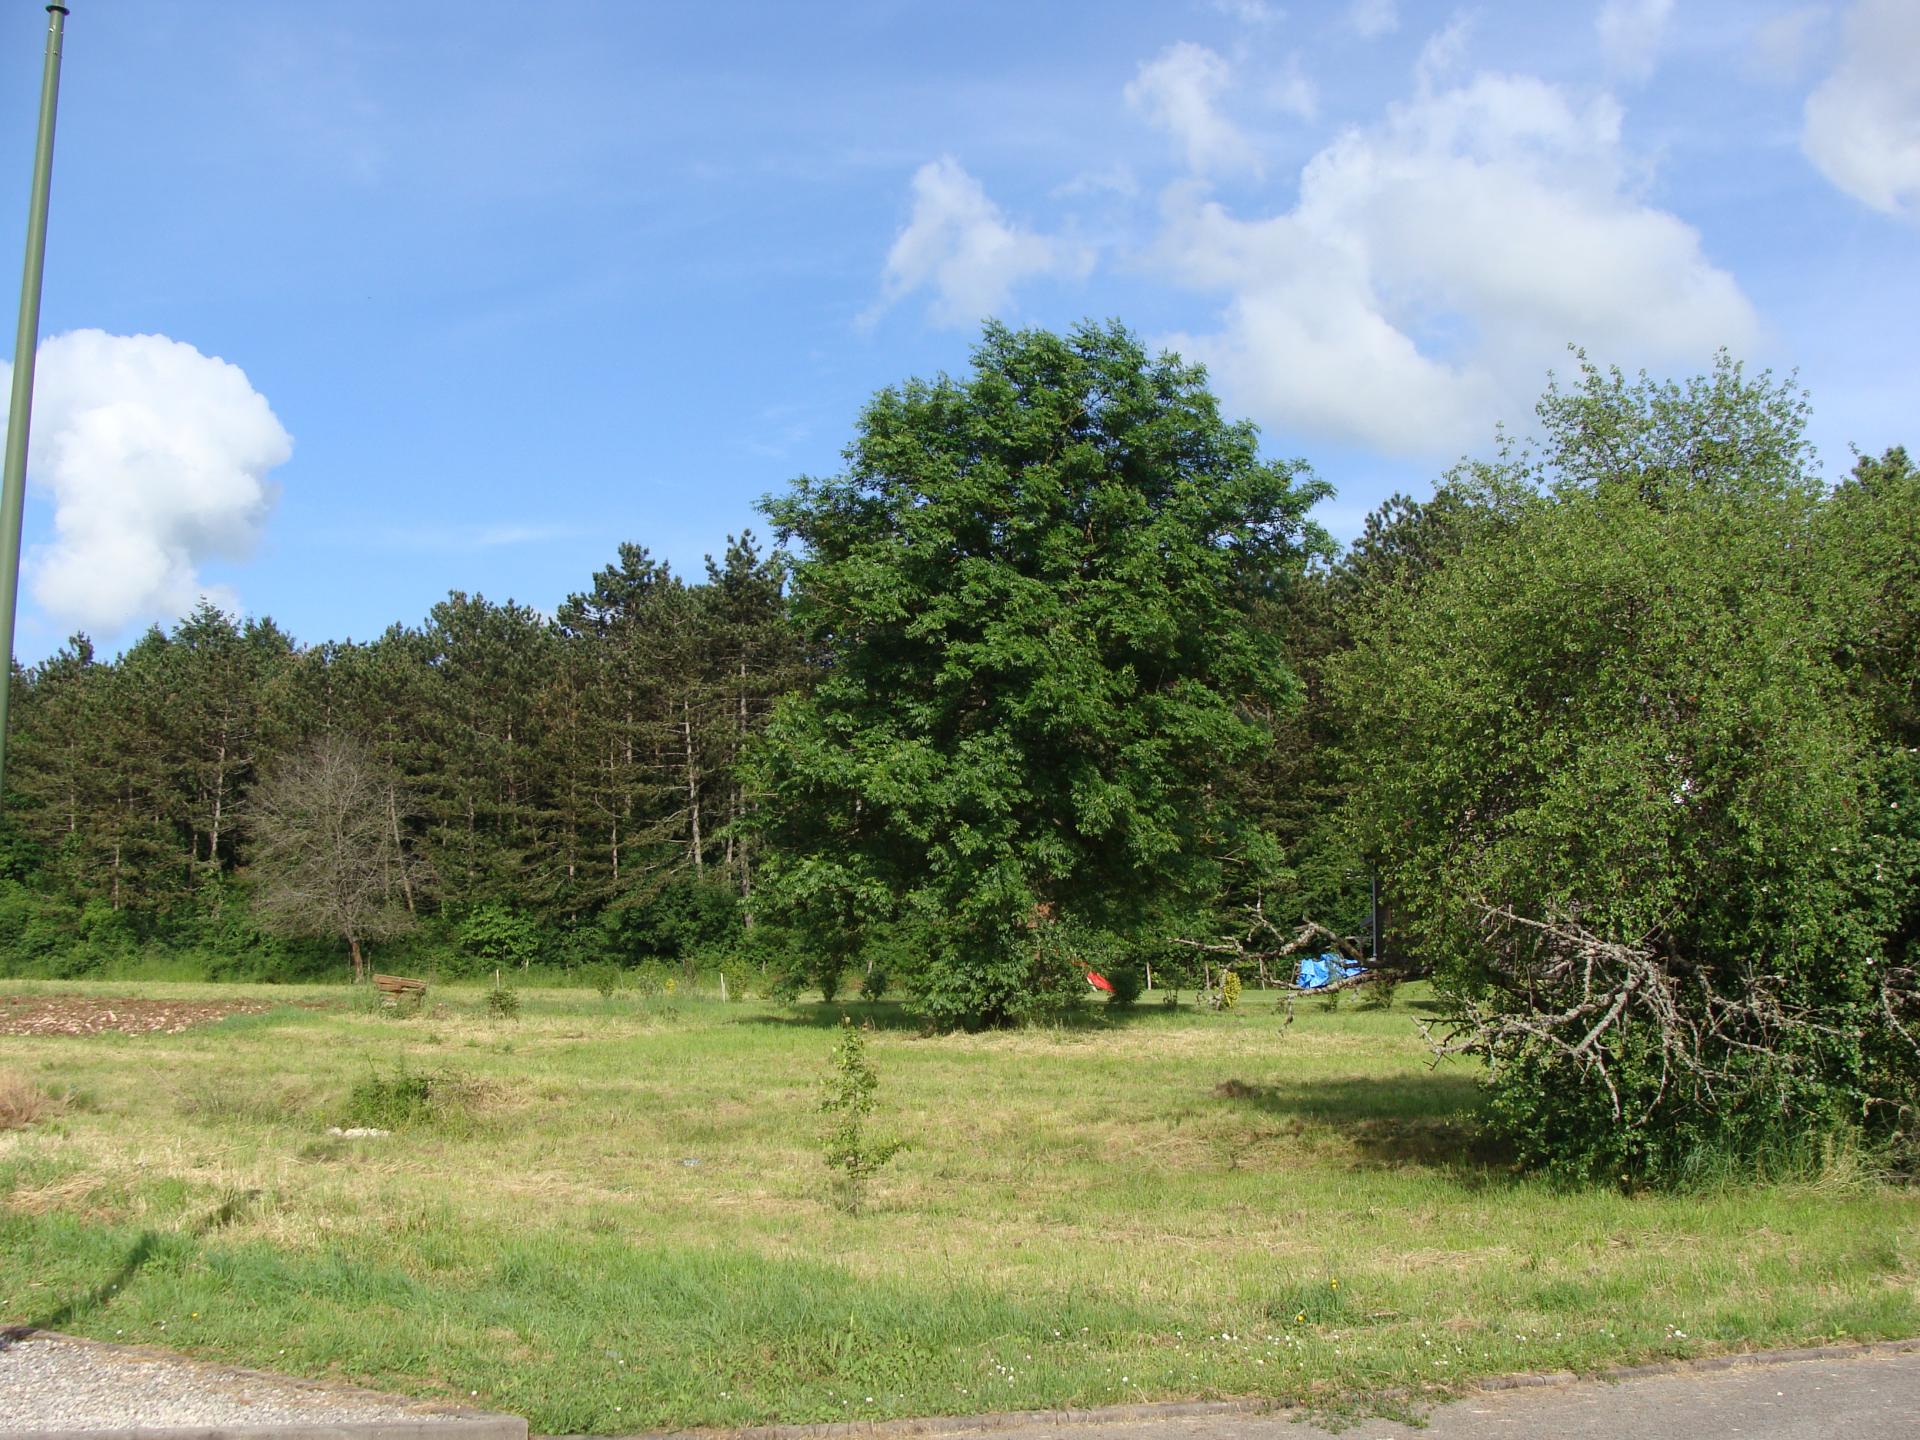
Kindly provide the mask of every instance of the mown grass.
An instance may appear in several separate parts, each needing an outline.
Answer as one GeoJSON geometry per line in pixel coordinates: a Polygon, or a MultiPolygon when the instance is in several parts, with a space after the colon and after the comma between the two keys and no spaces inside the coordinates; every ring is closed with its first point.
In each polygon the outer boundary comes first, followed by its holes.
{"type": "MultiPolygon", "coordinates": [[[[1125,1022],[1064,1031],[925,1037],[894,1006],[800,1006],[536,990],[516,1022],[489,1019],[478,988],[438,990],[422,1014],[398,1019],[358,1007],[346,991],[301,990],[337,1009],[280,1008],[173,1036],[0,1039],[5,1066],[45,1090],[85,1093],[87,1101],[0,1135],[0,1319],[509,1409],[549,1432],[734,1425],[1233,1395],[1339,1404],[1350,1397],[1534,1368],[1588,1367],[1729,1349],[1920,1333],[1920,1197],[1841,1163],[1800,1183],[1663,1194],[1561,1189],[1512,1174],[1475,1140],[1471,1070],[1430,1064],[1411,1022],[1412,989],[1388,1012],[1305,1004],[1290,1029],[1259,1004],[1226,1018],[1145,1003],[1125,1022]],[[841,1010],[876,1023],[869,1052],[882,1077],[876,1130],[910,1140],[853,1217],[831,1204],[815,1098],[841,1010]],[[377,1102],[398,1105],[394,1136],[355,1142],[325,1135],[377,1102]]],[[[146,996],[286,998],[271,988],[151,985],[146,996]]],[[[128,991],[38,983],[16,992],[128,991]]]]}

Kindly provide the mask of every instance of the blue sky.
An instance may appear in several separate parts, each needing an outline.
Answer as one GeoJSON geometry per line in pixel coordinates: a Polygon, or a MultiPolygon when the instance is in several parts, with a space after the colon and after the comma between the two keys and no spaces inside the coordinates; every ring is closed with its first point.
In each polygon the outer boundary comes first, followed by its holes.
{"type": "MultiPolygon", "coordinates": [[[[370,636],[460,588],[550,609],[631,538],[692,572],[795,474],[833,471],[865,397],[904,376],[963,368],[982,315],[1054,327],[1106,315],[1208,364],[1231,410],[1259,421],[1270,454],[1306,458],[1339,491],[1321,517],[1341,537],[1393,489],[1424,492],[1455,457],[1488,449],[1495,421],[1520,422],[1569,341],[1607,362],[1674,375],[1704,369],[1716,348],[1802,378],[1829,474],[1861,449],[1913,443],[1920,386],[1920,7],[1909,0],[1612,0],[1565,4],[1273,3],[570,3],[71,0],[45,293],[18,654],[31,663],[82,627],[111,649],[206,594],[314,639],[370,636]]],[[[16,0],[0,37],[0,203],[23,217],[44,15],[16,0]]],[[[0,277],[18,274],[19,218],[0,225],[0,277]]]]}

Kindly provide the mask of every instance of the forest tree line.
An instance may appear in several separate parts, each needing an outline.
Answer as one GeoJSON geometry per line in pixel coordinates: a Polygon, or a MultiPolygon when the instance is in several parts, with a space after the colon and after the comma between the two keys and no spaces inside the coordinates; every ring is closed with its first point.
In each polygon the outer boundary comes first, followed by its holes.
{"type": "Polygon", "coordinates": [[[331,935],[307,944],[263,932],[251,911],[254,792],[261,779],[328,736],[346,737],[373,768],[395,841],[420,863],[396,869],[395,907],[428,923],[412,944],[443,948],[459,921],[484,908],[531,922],[545,941],[537,957],[556,964],[622,952],[677,954],[688,928],[724,936],[753,886],[753,856],[741,829],[740,752],[777,697],[798,685],[805,667],[784,616],[783,563],[745,535],[691,584],[631,543],[548,619],[525,605],[454,592],[417,626],[395,625],[374,641],[300,644],[269,620],[240,620],[205,604],[168,631],[153,628],[117,659],[99,658],[84,635],[16,678],[14,751],[7,781],[9,963],[15,970],[84,975],[160,948],[219,973],[274,979],[338,969],[341,948],[331,935]]]}

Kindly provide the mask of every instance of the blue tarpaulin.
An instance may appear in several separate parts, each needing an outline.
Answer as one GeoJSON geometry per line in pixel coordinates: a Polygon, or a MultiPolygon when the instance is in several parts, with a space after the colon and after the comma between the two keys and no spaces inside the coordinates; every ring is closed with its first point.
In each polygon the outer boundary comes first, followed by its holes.
{"type": "Polygon", "coordinates": [[[1302,958],[1295,984],[1297,989],[1310,990],[1324,988],[1338,981],[1358,977],[1365,973],[1364,965],[1332,952],[1326,952],[1314,957],[1302,958]]]}

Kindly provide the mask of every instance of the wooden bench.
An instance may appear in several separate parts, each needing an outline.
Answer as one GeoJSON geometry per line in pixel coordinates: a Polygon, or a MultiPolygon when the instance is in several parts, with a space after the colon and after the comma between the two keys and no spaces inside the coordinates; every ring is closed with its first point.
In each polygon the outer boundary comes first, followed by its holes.
{"type": "Polygon", "coordinates": [[[382,1003],[397,1005],[404,1003],[423,1004],[428,982],[410,978],[379,974],[375,974],[372,979],[382,998],[382,1003]]]}

